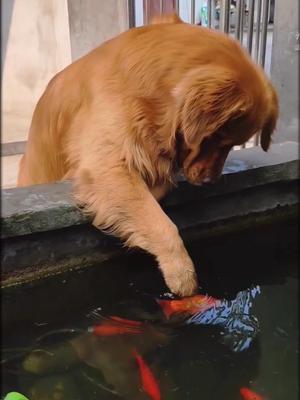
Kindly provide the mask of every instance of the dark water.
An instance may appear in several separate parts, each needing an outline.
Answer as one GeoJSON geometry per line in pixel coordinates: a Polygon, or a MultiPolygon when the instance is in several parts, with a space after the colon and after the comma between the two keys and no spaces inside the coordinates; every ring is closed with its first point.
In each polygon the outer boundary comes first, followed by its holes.
{"type": "Polygon", "coordinates": [[[210,242],[199,241],[188,248],[197,267],[202,292],[229,301],[236,298],[237,293],[258,284],[261,292],[253,301],[252,313],[258,319],[259,331],[247,350],[235,353],[222,335],[222,327],[209,325],[184,325],[181,321],[167,322],[155,299],[167,291],[151,257],[143,254],[126,254],[119,260],[99,268],[95,267],[51,278],[40,283],[20,288],[5,290],[2,299],[3,324],[2,335],[2,396],[10,391],[19,391],[34,400],[150,399],[141,389],[139,370],[131,349],[136,349],[150,367],[160,387],[162,399],[202,400],[242,400],[239,391],[241,387],[249,387],[267,400],[298,399],[298,273],[297,228],[292,224],[277,227],[270,227],[260,231],[233,235],[210,242]],[[101,322],[113,315],[144,322],[142,333],[102,337],[97,337],[87,331],[89,327],[101,322]]]}

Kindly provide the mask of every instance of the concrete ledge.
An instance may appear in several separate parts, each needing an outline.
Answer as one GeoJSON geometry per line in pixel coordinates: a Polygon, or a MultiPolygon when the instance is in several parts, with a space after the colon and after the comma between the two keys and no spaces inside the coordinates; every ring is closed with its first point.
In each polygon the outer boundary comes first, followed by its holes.
{"type": "MultiPolygon", "coordinates": [[[[295,179],[298,169],[298,144],[291,142],[273,145],[270,153],[265,153],[259,148],[244,149],[232,152],[227,160],[221,180],[213,186],[199,187],[192,186],[180,177],[178,179],[178,188],[165,198],[162,203],[165,207],[188,203],[188,202],[236,192],[257,186],[295,179]]],[[[71,182],[66,182],[49,185],[39,185],[23,188],[6,189],[2,190],[2,215],[1,219],[2,225],[1,238],[12,237],[34,233],[60,229],[76,225],[81,225],[88,222],[88,218],[80,212],[71,198],[71,182]]]]}
{"type": "MultiPolygon", "coordinates": [[[[251,227],[297,218],[299,201],[298,192],[299,175],[298,154],[298,143],[273,144],[271,151],[267,154],[258,148],[240,150],[232,152],[226,164],[222,178],[217,184],[209,187],[193,187],[179,177],[178,186],[162,203],[163,208],[178,226],[185,240],[214,236],[251,227]]],[[[36,279],[72,268],[80,268],[96,263],[100,264],[104,261],[115,257],[123,251],[119,241],[104,235],[89,224],[88,218],[81,213],[72,200],[70,193],[70,182],[49,185],[39,185],[28,188],[2,190],[2,281],[4,286],[36,279]]]]}
{"type": "Polygon", "coordinates": [[[25,151],[27,141],[19,141],[18,142],[14,142],[2,143],[1,146],[1,156],[7,156],[19,154],[23,154],[25,151]]]}

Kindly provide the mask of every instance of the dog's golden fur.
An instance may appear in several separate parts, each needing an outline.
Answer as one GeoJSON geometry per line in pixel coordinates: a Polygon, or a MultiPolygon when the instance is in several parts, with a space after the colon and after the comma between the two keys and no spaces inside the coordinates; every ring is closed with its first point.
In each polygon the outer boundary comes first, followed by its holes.
{"type": "Polygon", "coordinates": [[[138,246],[155,255],[167,284],[172,291],[181,295],[190,295],[196,290],[197,284],[193,264],[186,251],[177,229],[161,209],[157,201],[171,188],[176,170],[181,168],[189,181],[195,184],[214,180],[219,176],[228,153],[233,146],[242,144],[255,134],[261,132],[261,145],[264,150],[268,149],[277,118],[278,106],[276,93],[261,68],[254,64],[238,42],[219,32],[184,23],[176,15],[157,19],[150,25],[130,30],[103,44],[59,73],[51,80],[35,109],[30,130],[26,152],[21,162],[18,182],[19,186],[44,183],[65,179],[73,179],[76,198],[94,218],[94,225],[119,236],[130,246],[138,246]]]}

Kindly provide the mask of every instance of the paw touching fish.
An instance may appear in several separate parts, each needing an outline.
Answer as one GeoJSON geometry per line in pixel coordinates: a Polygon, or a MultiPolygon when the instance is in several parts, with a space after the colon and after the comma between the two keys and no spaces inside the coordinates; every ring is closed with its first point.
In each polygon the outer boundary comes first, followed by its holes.
{"type": "MultiPolygon", "coordinates": [[[[214,325],[223,328],[222,335],[223,341],[235,352],[239,352],[248,348],[259,330],[258,319],[250,313],[253,304],[253,300],[260,292],[259,285],[237,293],[236,298],[232,300],[218,299],[205,295],[198,295],[177,300],[158,299],[157,302],[168,320],[176,316],[183,317],[183,323],[187,325],[214,325]]],[[[89,328],[89,332],[97,336],[132,335],[143,334],[148,325],[143,322],[130,320],[118,317],[112,316],[89,328]]]]}
{"type": "MultiPolygon", "coordinates": [[[[139,399],[160,400],[164,395],[166,388],[171,387],[167,377],[161,374],[160,366],[154,363],[148,366],[146,359],[153,350],[171,341],[178,322],[180,326],[193,325],[219,326],[222,330],[222,340],[235,352],[240,352],[248,348],[258,331],[258,321],[252,314],[253,299],[261,292],[258,286],[239,292],[233,300],[219,299],[203,295],[198,295],[181,299],[155,299],[166,318],[161,322],[161,311],[145,320],[132,320],[116,316],[106,317],[94,312],[90,315],[98,320],[88,328],[69,330],[72,335],[68,342],[60,346],[54,346],[46,347],[43,352],[35,350],[27,358],[23,364],[26,371],[40,375],[50,372],[69,369],[79,361],[94,371],[101,371],[100,377],[95,373],[96,378],[90,377],[90,370],[83,374],[84,379],[91,383],[101,391],[114,392],[127,399],[139,399]]],[[[234,389],[239,392],[241,400],[265,400],[262,396],[247,388],[238,386],[234,389]]],[[[57,331],[49,332],[36,340],[39,346],[51,335],[67,333],[65,328],[57,331]]]]}
{"type": "Polygon", "coordinates": [[[168,320],[175,315],[191,315],[200,313],[212,308],[214,306],[220,301],[215,298],[204,295],[195,295],[195,296],[183,298],[179,300],[172,300],[158,299],[157,302],[160,306],[168,320]]]}
{"type": "Polygon", "coordinates": [[[260,292],[260,286],[255,287],[239,292],[234,300],[218,299],[204,295],[199,295],[179,300],[157,300],[167,319],[177,315],[181,315],[185,317],[184,324],[191,325],[217,325],[223,327],[223,341],[228,344],[233,351],[238,352],[247,349],[256,335],[259,328],[257,318],[250,313],[253,304],[253,300],[260,292]]]}

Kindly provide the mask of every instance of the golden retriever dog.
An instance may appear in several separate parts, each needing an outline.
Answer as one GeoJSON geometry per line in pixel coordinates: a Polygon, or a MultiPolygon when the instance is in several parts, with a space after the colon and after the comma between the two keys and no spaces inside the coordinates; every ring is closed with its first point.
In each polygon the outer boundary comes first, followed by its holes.
{"type": "Polygon", "coordinates": [[[177,15],[157,17],[151,25],[131,29],[106,42],[59,73],[51,80],[39,101],[34,112],[25,154],[21,160],[18,181],[19,186],[47,183],[65,179],[73,180],[75,198],[92,215],[95,227],[119,236],[128,246],[141,248],[155,256],[167,285],[172,292],[182,296],[192,295],[197,289],[197,280],[193,263],[186,250],[177,228],[162,210],[158,202],[173,185],[175,175],[180,169],[190,183],[198,185],[216,180],[220,175],[228,152],[236,145],[241,145],[259,132],[261,147],[267,152],[278,116],[278,100],[274,89],[261,68],[253,63],[250,57],[237,41],[217,31],[182,22],[177,15]]]}

